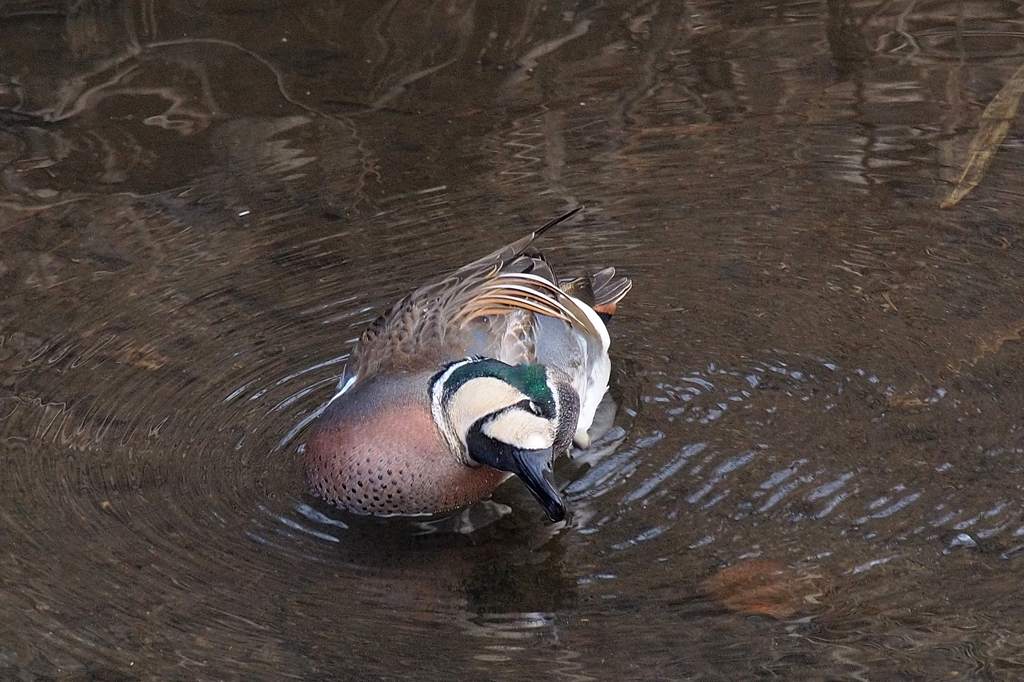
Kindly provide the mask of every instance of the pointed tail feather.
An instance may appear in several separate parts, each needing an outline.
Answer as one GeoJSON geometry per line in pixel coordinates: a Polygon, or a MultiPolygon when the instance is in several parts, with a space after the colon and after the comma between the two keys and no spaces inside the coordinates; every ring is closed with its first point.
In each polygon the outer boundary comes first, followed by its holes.
{"type": "Polygon", "coordinates": [[[534,231],[533,236],[534,239],[540,236],[553,227],[569,219],[584,209],[584,206],[580,205],[562,215],[552,219],[538,229],[534,231]]]}

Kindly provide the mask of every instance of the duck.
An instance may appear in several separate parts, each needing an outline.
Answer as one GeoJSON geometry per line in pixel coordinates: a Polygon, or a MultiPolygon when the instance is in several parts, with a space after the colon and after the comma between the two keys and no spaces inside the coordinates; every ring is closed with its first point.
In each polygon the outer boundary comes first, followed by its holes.
{"type": "Polygon", "coordinates": [[[566,518],[566,504],[549,477],[555,458],[590,445],[589,431],[599,404],[608,391],[611,368],[607,323],[633,283],[609,267],[581,277],[559,279],[543,254],[532,245],[538,238],[579,213],[580,205],[521,238],[411,292],[392,305],[361,334],[338,383],[338,390],[312,424],[302,453],[307,486],[314,495],[346,511],[373,516],[424,515],[455,511],[489,497],[505,480],[518,477],[554,523],[566,518]]]}

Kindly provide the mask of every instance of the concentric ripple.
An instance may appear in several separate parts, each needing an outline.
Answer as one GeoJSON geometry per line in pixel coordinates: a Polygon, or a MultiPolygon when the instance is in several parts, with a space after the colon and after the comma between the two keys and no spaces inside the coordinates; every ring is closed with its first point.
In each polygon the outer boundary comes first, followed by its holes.
{"type": "Polygon", "coordinates": [[[958,174],[981,110],[1017,70],[1024,32],[1017,8],[998,3],[715,2],[571,5],[227,3],[8,2],[0,12],[0,547],[0,679],[339,679],[390,678],[731,679],[750,677],[1012,679],[1024,663],[1018,580],[1024,549],[1024,411],[1020,146],[1012,130],[979,187],[953,212],[936,208],[958,174]],[[580,203],[587,211],[540,244],[555,268],[570,275],[614,264],[636,283],[612,324],[614,380],[600,438],[555,467],[573,514],[554,526],[515,480],[473,508],[438,518],[374,519],[344,514],[307,494],[298,460],[311,421],[333,394],[358,335],[392,300],[580,203]]]}

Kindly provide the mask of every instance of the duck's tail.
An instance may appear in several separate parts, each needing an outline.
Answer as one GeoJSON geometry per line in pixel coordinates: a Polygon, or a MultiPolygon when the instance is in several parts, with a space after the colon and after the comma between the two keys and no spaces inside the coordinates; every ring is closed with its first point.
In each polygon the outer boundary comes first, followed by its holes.
{"type": "Polygon", "coordinates": [[[632,284],[630,279],[622,276],[616,277],[616,271],[614,267],[608,267],[592,275],[564,280],[559,283],[559,287],[565,292],[580,299],[592,307],[594,311],[598,313],[603,322],[607,323],[615,313],[619,301],[630,291],[632,284]]]}
{"type": "Polygon", "coordinates": [[[607,267],[592,275],[590,281],[594,301],[593,308],[606,324],[616,312],[617,305],[626,295],[632,287],[632,282],[629,278],[622,276],[616,276],[616,271],[614,267],[607,267]]]}

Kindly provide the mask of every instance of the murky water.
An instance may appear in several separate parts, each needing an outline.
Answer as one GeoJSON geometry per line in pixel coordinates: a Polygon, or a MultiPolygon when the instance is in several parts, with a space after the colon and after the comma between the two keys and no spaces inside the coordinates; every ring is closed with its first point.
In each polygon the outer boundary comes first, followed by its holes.
{"type": "Polygon", "coordinates": [[[0,5],[0,671],[3,679],[242,678],[732,679],[779,676],[790,679],[1017,679],[1024,674],[1024,429],[1024,243],[1021,238],[1023,142],[1016,123],[980,186],[954,210],[938,210],[962,166],[981,111],[1024,60],[1024,22],[1019,4],[995,1],[582,3],[74,2],[17,0],[0,5]],[[563,271],[616,264],[636,282],[613,326],[617,422],[597,446],[555,469],[576,514],[571,527],[551,526],[521,486],[508,485],[469,515],[424,522],[351,518],[305,495],[298,458],[306,420],[330,395],[358,332],[398,294],[516,237],[578,202],[588,206],[584,219],[555,233],[542,244],[563,271]]]}

